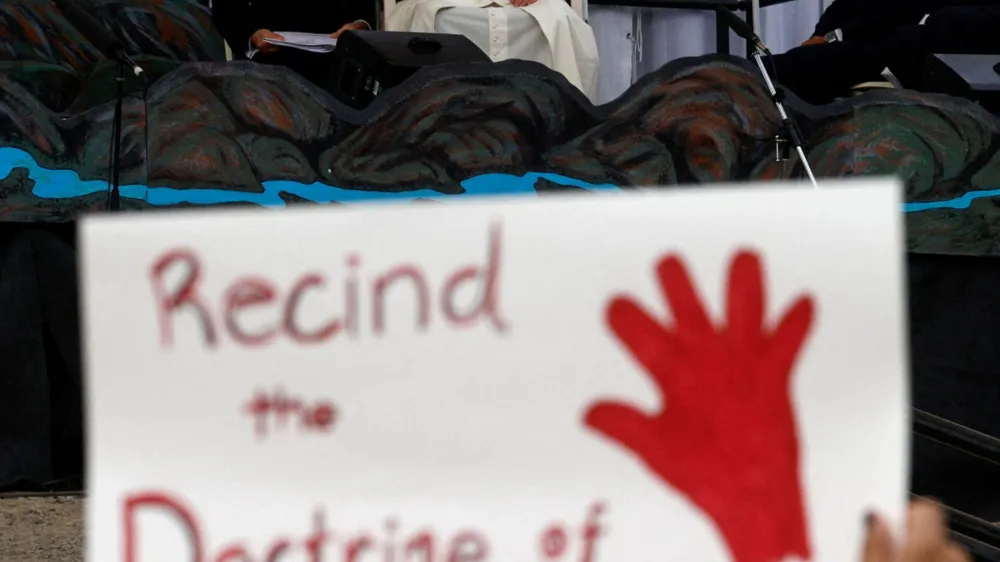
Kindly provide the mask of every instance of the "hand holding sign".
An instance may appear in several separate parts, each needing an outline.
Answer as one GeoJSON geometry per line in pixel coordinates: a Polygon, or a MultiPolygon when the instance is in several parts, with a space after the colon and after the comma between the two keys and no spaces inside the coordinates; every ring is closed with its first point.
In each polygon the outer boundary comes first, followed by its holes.
{"type": "Polygon", "coordinates": [[[725,325],[713,326],[681,260],[673,255],[662,260],[657,269],[661,287],[675,317],[675,326],[663,326],[627,296],[612,300],[606,315],[612,329],[656,383],[668,405],[655,415],[648,415],[627,404],[600,402],[588,411],[585,423],[637,454],[655,474],[686,495],[716,522],[736,562],[770,562],[794,556],[808,560],[810,551],[800,480],[798,436],[789,392],[792,368],[813,320],[813,306],[810,297],[800,297],[773,330],[764,325],[765,300],[759,258],[751,252],[739,252],[731,265],[725,325]]]}
{"type": "Polygon", "coordinates": [[[950,538],[945,514],[940,505],[925,499],[919,499],[912,504],[908,512],[905,537],[901,544],[896,542],[889,524],[877,516],[869,516],[868,527],[868,535],[863,549],[862,562],[971,562],[972,558],[967,551],[950,538]]]}

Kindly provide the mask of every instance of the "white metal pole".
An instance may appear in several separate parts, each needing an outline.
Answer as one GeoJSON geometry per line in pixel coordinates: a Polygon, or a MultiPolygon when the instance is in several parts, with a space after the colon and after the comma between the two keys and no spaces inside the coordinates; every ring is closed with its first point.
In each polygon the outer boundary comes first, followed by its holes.
{"type": "Polygon", "coordinates": [[[753,25],[753,31],[757,36],[762,37],[761,26],[760,0],[751,0],[751,10],[753,25]]]}
{"type": "Polygon", "coordinates": [[[789,139],[793,144],[805,172],[810,182],[814,188],[819,188],[818,184],[806,154],[802,145],[802,141],[798,132],[794,128],[796,126],[789,117],[766,67],[763,62],[763,55],[759,49],[754,49],[753,57],[760,71],[768,91],[778,112],[782,122],[786,129],[789,139]]]}

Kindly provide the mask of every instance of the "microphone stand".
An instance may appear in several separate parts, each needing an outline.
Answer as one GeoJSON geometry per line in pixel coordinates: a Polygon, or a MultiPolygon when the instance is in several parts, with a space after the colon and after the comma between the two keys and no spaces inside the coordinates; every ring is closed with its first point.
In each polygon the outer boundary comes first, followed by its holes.
{"type": "Polygon", "coordinates": [[[116,50],[118,71],[116,78],[116,99],[113,116],[112,131],[112,148],[111,159],[112,177],[108,192],[107,207],[110,212],[120,211],[121,145],[121,138],[123,134],[123,108],[125,96],[124,89],[127,68],[131,67],[134,74],[138,77],[142,75],[143,69],[132,59],[126,53],[121,47],[116,50]]]}
{"type": "Polygon", "coordinates": [[[114,34],[110,32],[90,13],[84,9],[74,0],[54,0],[57,7],[71,24],[107,58],[116,62],[118,66],[115,103],[112,127],[112,151],[109,158],[111,170],[107,199],[107,210],[112,211],[120,210],[121,142],[123,131],[123,109],[125,94],[124,85],[127,67],[131,67],[134,75],[141,78],[144,70],[128,55],[124,45],[114,34]]]}
{"type": "Polygon", "coordinates": [[[118,69],[116,80],[116,99],[113,116],[112,131],[113,137],[111,159],[112,175],[110,188],[108,193],[107,208],[112,212],[120,210],[120,181],[121,159],[121,142],[123,119],[124,89],[126,63],[124,59],[124,53],[120,52],[117,63],[118,69]]]}
{"type": "Polygon", "coordinates": [[[781,119],[783,125],[809,179],[814,189],[819,187],[810,164],[804,150],[804,143],[797,125],[791,120],[786,111],[783,102],[783,95],[777,90],[763,61],[762,52],[768,56],[772,56],[770,52],[757,41],[754,41],[752,57],[756,63],[762,75],[765,84],[781,119]]]}

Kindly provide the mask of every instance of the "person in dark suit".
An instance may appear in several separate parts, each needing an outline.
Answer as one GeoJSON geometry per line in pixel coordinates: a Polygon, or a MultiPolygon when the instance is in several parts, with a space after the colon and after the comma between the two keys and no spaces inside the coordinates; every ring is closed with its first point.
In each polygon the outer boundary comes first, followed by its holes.
{"type": "Polygon", "coordinates": [[[888,77],[906,88],[918,89],[922,86],[924,66],[928,57],[936,53],[1000,54],[1000,0],[835,0],[820,19],[811,38],[801,46],[774,57],[775,67],[780,84],[805,100],[815,104],[824,104],[849,94],[854,86],[867,82],[884,82],[888,77]]]}
{"type": "Polygon", "coordinates": [[[235,59],[249,59],[259,63],[286,66],[319,85],[325,80],[329,62],[328,55],[312,53],[295,49],[278,47],[265,41],[269,38],[282,39],[276,32],[287,31],[329,34],[335,38],[345,31],[371,29],[376,25],[376,0],[213,0],[212,15],[215,24],[228,43],[235,59]]]}

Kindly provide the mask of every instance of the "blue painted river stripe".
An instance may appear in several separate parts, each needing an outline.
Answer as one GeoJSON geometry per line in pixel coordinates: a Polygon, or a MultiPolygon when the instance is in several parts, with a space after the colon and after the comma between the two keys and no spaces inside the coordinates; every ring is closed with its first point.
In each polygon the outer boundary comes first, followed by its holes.
{"type": "MultiPolygon", "coordinates": [[[[263,192],[257,192],[204,188],[179,189],[130,185],[120,187],[122,197],[144,201],[153,206],[168,206],[180,204],[209,205],[231,203],[252,203],[264,206],[286,206],[280,194],[288,193],[318,204],[336,203],[345,204],[376,201],[393,201],[421,199],[445,200],[468,196],[495,195],[537,195],[534,184],[541,178],[557,184],[571,186],[590,191],[618,191],[619,187],[608,184],[592,184],[557,174],[545,173],[530,173],[523,176],[500,174],[486,174],[461,182],[466,192],[458,196],[444,194],[432,189],[420,189],[401,192],[386,192],[341,188],[321,183],[306,184],[290,181],[263,181],[263,192]]],[[[6,178],[14,168],[26,168],[35,184],[33,194],[42,199],[69,199],[106,191],[108,187],[106,182],[98,180],[83,181],[73,170],[53,170],[40,167],[29,153],[11,147],[0,147],[0,179],[6,178]]],[[[1000,189],[968,192],[959,197],[947,200],[909,203],[904,204],[904,212],[911,213],[942,209],[967,209],[975,199],[1000,196],[1000,189]]]]}

